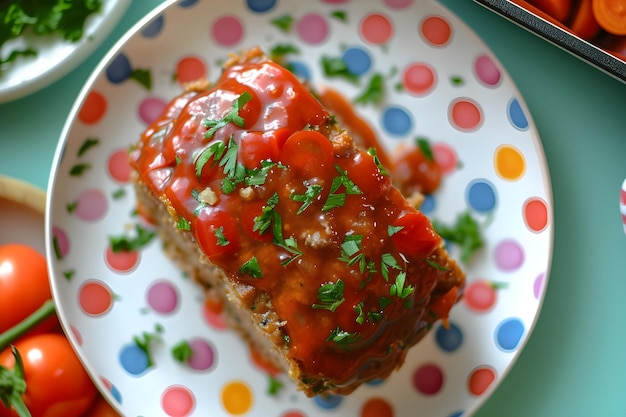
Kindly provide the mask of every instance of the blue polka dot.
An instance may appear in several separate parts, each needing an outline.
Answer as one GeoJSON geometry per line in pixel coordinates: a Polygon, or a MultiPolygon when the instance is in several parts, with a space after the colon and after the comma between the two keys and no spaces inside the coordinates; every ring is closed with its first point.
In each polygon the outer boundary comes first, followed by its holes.
{"type": "Polygon", "coordinates": [[[497,346],[505,351],[514,351],[518,346],[524,333],[524,324],[518,318],[511,318],[501,322],[496,329],[495,336],[497,346]]]}
{"type": "Polygon", "coordinates": [[[323,409],[328,410],[334,409],[338,407],[341,403],[343,401],[343,397],[338,395],[328,394],[316,396],[313,399],[313,400],[317,406],[323,409]]]}
{"type": "Polygon", "coordinates": [[[364,49],[356,47],[347,49],[343,54],[342,58],[346,65],[349,72],[356,75],[362,75],[370,69],[371,65],[371,59],[368,53],[364,49]]]}
{"type": "Polygon", "coordinates": [[[508,115],[509,119],[513,126],[520,130],[524,130],[528,129],[529,125],[527,118],[519,102],[515,97],[509,102],[508,109],[508,115]]]}
{"type": "Polygon", "coordinates": [[[135,344],[130,344],[123,347],[118,358],[123,369],[132,375],[137,376],[141,374],[147,370],[149,365],[149,359],[145,351],[144,351],[135,344]]]}
{"type": "Polygon", "coordinates": [[[156,38],[161,33],[164,23],[164,19],[163,15],[161,15],[147,25],[141,32],[144,37],[151,38],[156,38]]]}
{"type": "Polygon", "coordinates": [[[496,195],[494,186],[486,180],[481,179],[479,180],[475,180],[467,186],[467,200],[470,207],[479,212],[490,212],[496,207],[496,195]]]}
{"type": "Polygon", "coordinates": [[[259,13],[267,12],[273,8],[276,4],[276,0],[247,0],[247,4],[249,9],[254,12],[259,13]]]}
{"type": "Polygon", "coordinates": [[[463,339],[463,334],[459,327],[453,323],[449,323],[449,327],[447,330],[443,325],[439,326],[439,327],[435,333],[435,339],[438,345],[443,351],[448,352],[452,352],[458,349],[462,345],[463,339]]]}
{"type": "Polygon", "coordinates": [[[449,415],[449,417],[460,417],[465,413],[462,411],[457,411],[449,415]]]}
{"type": "Polygon", "coordinates": [[[426,195],[420,207],[420,210],[423,214],[428,215],[430,214],[435,210],[436,204],[435,198],[431,195],[426,195]]]}
{"type": "Polygon", "coordinates": [[[304,63],[300,61],[287,61],[287,67],[298,77],[303,80],[310,81],[311,79],[311,75],[309,67],[304,63]]]}
{"type": "Polygon", "coordinates": [[[131,65],[129,59],[122,53],[118,54],[107,68],[105,72],[108,79],[111,83],[118,84],[126,80],[130,75],[132,71],[131,65]]]}
{"type": "Polygon", "coordinates": [[[113,397],[117,402],[117,403],[122,404],[122,397],[120,392],[117,388],[116,386],[112,385],[110,389],[110,392],[113,397]]]}
{"type": "Polygon", "coordinates": [[[199,1],[197,0],[182,0],[177,4],[181,7],[190,7],[194,5],[199,1]]]}
{"type": "Polygon", "coordinates": [[[385,381],[385,379],[381,378],[376,378],[378,379],[371,380],[365,383],[368,385],[371,386],[378,386],[382,385],[385,381]]]}
{"type": "Polygon", "coordinates": [[[391,106],[384,110],[382,118],[382,124],[384,129],[391,135],[398,136],[402,136],[407,134],[411,131],[413,123],[411,116],[405,109],[399,107],[391,106]]]}

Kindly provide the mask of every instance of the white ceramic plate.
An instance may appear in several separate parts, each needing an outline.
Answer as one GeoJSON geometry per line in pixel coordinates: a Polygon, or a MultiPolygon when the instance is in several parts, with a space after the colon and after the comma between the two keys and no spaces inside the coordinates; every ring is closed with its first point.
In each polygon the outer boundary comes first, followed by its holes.
{"type": "MultiPolygon", "coordinates": [[[[125,415],[216,416],[234,415],[295,417],[332,416],[455,416],[472,414],[506,375],[530,336],[542,303],[551,259],[553,222],[550,182],[540,140],[520,94],[501,65],[479,38],[451,13],[433,0],[339,0],[311,1],[242,0],[229,2],[187,1],[162,6],[121,40],[100,64],[81,93],[66,124],[53,165],[47,211],[47,243],[53,289],[62,322],[78,352],[102,391],[125,415]],[[135,200],[130,186],[126,150],[172,97],[182,91],[179,82],[203,75],[214,81],[227,54],[258,44],[267,50],[279,44],[292,44],[300,51],[287,56],[294,69],[316,85],[328,84],[352,98],[361,92],[373,73],[385,74],[385,102],[379,106],[357,106],[357,110],[374,125],[388,149],[422,135],[430,140],[436,157],[446,172],[443,187],[426,201],[422,210],[433,218],[451,224],[458,214],[470,210],[483,226],[486,244],[467,267],[468,284],[464,301],[454,310],[449,331],[438,324],[424,341],[410,351],[406,364],[387,381],[367,385],[345,398],[329,396],[310,399],[297,392],[284,374],[275,377],[285,385],[276,395],[268,395],[268,376],[251,358],[247,348],[203,302],[200,291],[163,256],[158,240],[124,256],[111,255],[109,237],[132,232],[138,224],[145,228],[134,213],[135,200]],[[356,86],[343,79],[326,77],[321,69],[321,55],[340,57],[360,80],[356,86]],[[193,341],[197,355],[190,363],[180,364],[170,351],[181,340],[193,341]],[[152,365],[133,339],[157,332],[162,331],[150,346],[152,365]],[[152,76],[152,90],[136,81],[148,72],[152,76]]],[[[452,256],[458,256],[458,249],[451,245],[452,256]]]]}
{"type": "Polygon", "coordinates": [[[44,218],[46,199],[44,191],[30,184],[15,178],[0,175],[0,245],[12,243],[19,243],[28,245],[45,254],[44,228],[44,218]]]}
{"type": "Polygon", "coordinates": [[[0,75],[0,103],[16,99],[34,92],[50,84],[60,78],[82,62],[90,53],[94,51],[112,30],[120,19],[130,3],[130,0],[104,0],[101,11],[89,17],[86,22],[83,37],[77,42],[69,42],[53,36],[40,37],[32,35],[28,35],[9,41],[3,46],[3,50],[11,50],[14,46],[21,47],[30,46],[38,52],[36,57],[30,57],[20,58],[0,75]]]}

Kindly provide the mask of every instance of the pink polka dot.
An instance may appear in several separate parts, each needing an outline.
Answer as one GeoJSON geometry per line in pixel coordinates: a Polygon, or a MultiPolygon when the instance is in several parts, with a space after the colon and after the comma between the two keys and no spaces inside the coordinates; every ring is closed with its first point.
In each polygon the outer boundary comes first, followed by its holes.
{"type": "Polygon", "coordinates": [[[407,66],[403,74],[403,83],[404,89],[408,92],[418,96],[423,96],[429,94],[434,88],[436,81],[436,74],[434,69],[430,65],[423,63],[412,63],[407,66]]]}
{"type": "Polygon", "coordinates": [[[130,179],[131,171],[131,167],[129,161],[128,152],[126,148],[115,150],[110,156],[108,162],[108,168],[110,176],[116,181],[122,183],[127,183],[130,179]]]}
{"type": "Polygon", "coordinates": [[[227,47],[231,47],[237,44],[242,40],[244,29],[242,23],[237,17],[231,16],[225,16],[217,19],[212,26],[212,34],[215,41],[222,46],[227,47]]]}
{"type": "Polygon", "coordinates": [[[192,354],[187,364],[194,370],[203,371],[210,369],[215,364],[215,353],[213,348],[209,342],[200,338],[189,340],[189,344],[192,350],[192,354]]]}
{"type": "Polygon", "coordinates": [[[315,13],[309,13],[301,17],[296,24],[296,30],[300,38],[305,42],[312,44],[319,44],[325,41],[328,35],[328,26],[326,21],[323,16],[315,13]]]}
{"type": "Polygon", "coordinates": [[[105,114],[107,109],[107,100],[102,94],[96,91],[91,91],[87,96],[78,114],[78,119],[85,124],[93,125],[99,122],[105,114]]]}
{"type": "Polygon", "coordinates": [[[321,0],[325,3],[330,4],[341,4],[346,3],[350,0],[321,0]]]}
{"type": "Polygon", "coordinates": [[[83,338],[81,333],[80,333],[76,327],[70,324],[69,327],[72,335],[80,347],[83,343],[83,338]]]}
{"type": "Polygon", "coordinates": [[[515,271],[523,265],[524,261],[524,252],[519,243],[513,240],[502,240],[496,247],[494,251],[494,256],[496,265],[500,270],[508,272],[515,271]]]}
{"type": "Polygon", "coordinates": [[[454,149],[450,145],[443,143],[433,143],[431,147],[435,161],[436,161],[442,170],[443,174],[449,174],[456,170],[459,163],[457,155],[454,149]]]}
{"type": "Polygon", "coordinates": [[[108,206],[106,197],[100,189],[89,189],[80,193],[77,200],[77,205],[75,211],[76,215],[83,220],[93,222],[102,218],[106,213],[108,209],[108,206]]]}
{"type": "Polygon", "coordinates": [[[119,273],[128,273],[133,271],[138,265],[140,261],[140,255],[138,251],[124,251],[114,252],[109,244],[104,255],[106,265],[113,271],[119,273]]]}
{"type": "Polygon", "coordinates": [[[159,280],[152,283],[147,289],[146,300],[149,307],[158,313],[167,314],[172,313],[176,308],[178,304],[178,293],[173,284],[165,280],[159,280]]]}
{"type": "Polygon", "coordinates": [[[482,111],[477,103],[469,99],[457,99],[451,103],[449,111],[449,117],[451,124],[459,130],[468,131],[474,130],[479,127],[483,120],[482,111]]]}
{"type": "Polygon", "coordinates": [[[417,391],[425,395],[435,395],[440,391],[444,383],[444,375],[442,369],[438,366],[434,364],[427,364],[417,368],[413,375],[413,384],[417,391]]]}
{"type": "Polygon", "coordinates": [[[501,77],[501,73],[493,61],[489,56],[485,55],[480,55],[474,63],[474,70],[477,77],[481,82],[488,86],[496,86],[500,81],[501,77]]]}
{"type": "Polygon", "coordinates": [[[184,417],[191,414],[195,407],[195,397],[188,387],[180,385],[172,385],[165,389],[161,397],[161,405],[164,412],[171,417],[184,417]]]}
{"type": "Polygon", "coordinates": [[[436,16],[429,16],[424,19],[421,24],[420,29],[421,36],[429,43],[434,46],[443,46],[447,44],[451,38],[452,32],[451,26],[444,17],[436,16]]]}
{"type": "Polygon", "coordinates": [[[61,259],[69,253],[70,247],[69,239],[67,235],[63,229],[53,226],[52,230],[53,240],[53,244],[55,252],[59,259],[61,259]]]}
{"type": "Polygon", "coordinates": [[[187,56],[179,60],[176,67],[176,78],[179,83],[183,84],[188,83],[202,79],[206,79],[208,72],[206,64],[202,58],[195,56],[187,56]]]}
{"type": "Polygon", "coordinates": [[[533,287],[533,293],[536,299],[540,299],[539,298],[543,290],[545,281],[545,274],[542,273],[536,277],[533,287]]]}
{"type": "Polygon", "coordinates": [[[383,44],[388,42],[391,38],[393,34],[393,27],[391,22],[384,15],[378,14],[371,14],[366,16],[365,16],[360,25],[360,33],[363,39],[368,42],[374,44],[383,44]]]}
{"type": "Polygon", "coordinates": [[[413,0],[384,0],[385,4],[389,7],[393,9],[403,9],[408,7],[412,5],[413,4],[413,0]]]}
{"type": "Polygon", "coordinates": [[[147,125],[151,124],[154,121],[162,114],[167,106],[167,102],[160,98],[150,97],[143,100],[140,104],[138,109],[139,115],[142,121],[147,125]]]}

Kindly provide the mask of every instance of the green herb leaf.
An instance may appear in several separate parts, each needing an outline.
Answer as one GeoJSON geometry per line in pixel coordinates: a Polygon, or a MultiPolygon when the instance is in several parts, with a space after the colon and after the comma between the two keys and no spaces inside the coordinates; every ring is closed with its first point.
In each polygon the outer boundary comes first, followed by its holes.
{"type": "Polygon", "coordinates": [[[197,177],[200,178],[203,169],[206,164],[212,157],[214,162],[211,164],[214,165],[221,159],[223,154],[226,149],[226,145],[223,141],[218,141],[213,143],[207,147],[201,152],[196,160],[195,165],[195,172],[197,177]]]}
{"type": "Polygon", "coordinates": [[[359,324],[363,324],[365,320],[365,315],[363,309],[364,305],[363,300],[353,307],[353,308],[356,313],[357,313],[357,318],[354,320],[359,324]]]}
{"type": "Polygon", "coordinates": [[[290,238],[285,239],[283,243],[277,243],[278,246],[288,251],[292,256],[286,259],[281,262],[281,266],[285,267],[303,255],[303,253],[298,247],[296,239],[292,236],[288,237],[290,238]]]}
{"type": "Polygon", "coordinates": [[[226,246],[230,244],[229,240],[225,237],[224,232],[224,228],[225,227],[222,226],[218,227],[213,227],[213,231],[216,238],[216,243],[220,246],[226,246]]]}
{"type": "Polygon", "coordinates": [[[193,350],[190,344],[185,340],[183,340],[178,343],[174,345],[171,351],[173,358],[180,363],[184,363],[188,362],[191,357],[193,353],[193,350]]]}
{"type": "Polygon", "coordinates": [[[434,157],[432,149],[430,143],[426,138],[422,137],[418,137],[415,139],[417,145],[419,149],[426,158],[426,159],[430,161],[434,161],[434,157]]]}
{"type": "Polygon", "coordinates": [[[262,278],[263,276],[258,260],[254,255],[240,267],[239,272],[243,274],[248,274],[255,278],[262,278]]]}
{"type": "Polygon", "coordinates": [[[460,258],[463,263],[468,263],[475,252],[484,246],[484,241],[481,234],[479,225],[469,212],[465,212],[458,216],[454,225],[450,226],[445,225],[435,220],[432,223],[435,230],[444,240],[460,246],[461,251],[460,258]]]}
{"type": "Polygon", "coordinates": [[[142,334],[133,337],[133,341],[137,347],[145,353],[147,358],[147,368],[154,366],[154,362],[151,351],[151,345],[156,342],[161,342],[162,340],[161,336],[164,331],[163,327],[156,323],[154,332],[142,332],[142,334]]]}
{"type": "Polygon", "coordinates": [[[323,72],[325,76],[330,78],[334,77],[338,77],[343,78],[351,82],[356,83],[359,79],[358,75],[351,72],[348,67],[344,60],[340,57],[336,57],[322,56],[321,60],[322,68],[323,72]]]}
{"type": "Polygon", "coordinates": [[[381,174],[385,176],[389,176],[389,174],[388,170],[384,167],[380,161],[379,157],[378,157],[376,149],[372,147],[371,146],[368,150],[368,154],[373,158],[375,164],[379,170],[381,174]]]}
{"type": "Polygon", "coordinates": [[[232,123],[240,127],[244,127],[244,119],[239,114],[239,112],[247,102],[253,98],[252,93],[245,91],[232,103],[230,111],[220,119],[216,120],[212,120],[208,119],[204,121],[204,125],[208,130],[203,137],[210,138],[220,129],[230,123],[232,123]]]}
{"type": "Polygon", "coordinates": [[[110,236],[109,241],[112,251],[116,253],[119,252],[126,252],[140,249],[150,243],[150,241],[155,237],[155,233],[144,228],[140,224],[135,224],[135,237],[130,237],[126,235],[118,236],[110,236]]]}
{"type": "Polygon", "coordinates": [[[312,307],[316,309],[326,309],[332,312],[334,312],[338,306],[342,304],[345,300],[343,296],[345,285],[343,281],[340,278],[337,282],[324,284],[319,287],[317,296],[320,301],[320,303],[313,304],[312,307]]]}
{"type": "Polygon", "coordinates": [[[272,375],[268,375],[268,389],[267,391],[269,396],[276,396],[280,390],[284,387],[284,384],[272,375]]]}
{"type": "Polygon", "coordinates": [[[331,17],[343,22],[347,22],[347,13],[344,11],[340,10],[336,10],[336,11],[331,12],[331,17]]]}
{"type": "Polygon", "coordinates": [[[354,102],[358,104],[366,104],[370,103],[375,104],[380,104],[383,99],[384,95],[384,80],[383,75],[379,73],[375,73],[369,81],[367,86],[362,94],[355,98],[354,102]]]}
{"type": "Polygon", "coordinates": [[[272,20],[271,21],[272,24],[283,32],[288,33],[290,32],[294,22],[294,20],[293,16],[289,15],[284,15],[279,17],[272,20]]]}
{"type": "Polygon", "coordinates": [[[191,223],[185,218],[181,216],[178,220],[176,224],[176,226],[178,230],[189,231],[191,230],[191,223]]]}
{"type": "Polygon", "coordinates": [[[303,203],[297,212],[297,214],[301,214],[303,212],[312,204],[315,199],[320,193],[322,191],[323,187],[319,185],[308,185],[306,190],[304,194],[291,194],[290,197],[292,200],[303,203]]]}
{"type": "Polygon", "coordinates": [[[129,75],[129,79],[131,79],[135,81],[147,90],[150,91],[152,86],[152,82],[151,71],[147,69],[141,69],[137,68],[133,69],[129,75]]]}
{"type": "Polygon", "coordinates": [[[87,138],[81,145],[77,153],[77,157],[82,157],[88,150],[95,146],[99,144],[99,140],[96,138],[87,138]]]}
{"type": "Polygon", "coordinates": [[[338,327],[334,328],[325,340],[327,342],[332,342],[336,344],[340,348],[343,350],[349,350],[352,345],[360,340],[360,334],[357,332],[349,332],[345,331],[338,327]]]}

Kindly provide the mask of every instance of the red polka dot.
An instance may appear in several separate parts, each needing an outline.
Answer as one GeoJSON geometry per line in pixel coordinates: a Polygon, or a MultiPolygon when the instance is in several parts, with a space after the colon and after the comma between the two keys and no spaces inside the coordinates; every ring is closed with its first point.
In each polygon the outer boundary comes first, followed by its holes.
{"type": "Polygon", "coordinates": [[[474,369],[470,374],[468,378],[468,389],[471,394],[476,396],[480,396],[485,393],[485,392],[494,381],[496,377],[495,371],[491,367],[485,366],[474,369]]]}
{"type": "Polygon", "coordinates": [[[96,91],[91,91],[87,96],[78,114],[79,120],[86,124],[94,124],[100,121],[106,112],[107,108],[107,101],[103,95],[96,91]]]}
{"type": "Polygon", "coordinates": [[[216,42],[222,46],[227,47],[233,46],[240,42],[243,36],[243,27],[238,18],[231,16],[225,16],[217,19],[212,26],[212,35],[216,42]]]}
{"type": "Polygon", "coordinates": [[[128,151],[125,147],[124,149],[119,149],[113,152],[110,156],[108,162],[108,168],[110,176],[116,181],[121,183],[125,183],[129,182],[131,173],[131,167],[129,163],[128,151]]]}
{"type": "Polygon", "coordinates": [[[208,74],[207,66],[202,58],[194,56],[188,56],[179,60],[176,67],[176,78],[179,83],[184,84],[199,80],[206,79],[208,74]]]}
{"type": "Polygon", "coordinates": [[[391,417],[395,416],[393,408],[390,403],[386,400],[382,398],[378,398],[374,397],[367,400],[362,407],[360,417],[391,417]]]}
{"type": "Polygon", "coordinates": [[[299,411],[288,411],[280,415],[280,417],[305,417],[307,416],[303,413],[299,411]]]}
{"type": "Polygon", "coordinates": [[[128,273],[135,269],[139,262],[140,255],[138,251],[124,251],[114,252],[110,246],[108,246],[105,252],[105,260],[108,267],[115,272],[122,273],[128,273]]]}
{"type": "Polygon", "coordinates": [[[388,42],[391,38],[393,34],[393,27],[391,22],[384,16],[380,14],[370,14],[361,21],[360,31],[363,38],[366,41],[373,44],[383,44],[388,42]]]}
{"type": "Polygon", "coordinates": [[[410,93],[420,96],[426,95],[432,91],[436,82],[436,77],[435,70],[427,64],[421,63],[412,63],[406,67],[403,76],[403,85],[405,90],[410,93]]]}
{"type": "Polygon", "coordinates": [[[483,118],[481,110],[477,104],[469,99],[458,99],[451,104],[450,107],[449,116],[451,124],[458,129],[466,131],[470,131],[478,128],[481,123],[483,118]]]}
{"type": "Polygon", "coordinates": [[[531,231],[540,232],[546,228],[548,223],[548,210],[546,202],[539,198],[531,198],[524,203],[523,212],[526,225],[531,231]]]}
{"type": "Polygon", "coordinates": [[[96,316],[102,315],[109,311],[113,303],[113,296],[109,287],[103,282],[96,280],[89,280],[82,284],[79,290],[78,297],[79,306],[83,312],[89,315],[96,316]]]}
{"type": "Polygon", "coordinates": [[[431,147],[435,160],[442,170],[443,174],[449,174],[453,172],[457,167],[459,163],[458,158],[455,151],[452,147],[447,144],[443,143],[435,143],[431,145],[431,147]]]}
{"type": "Polygon", "coordinates": [[[166,414],[171,417],[184,417],[190,415],[195,406],[195,398],[192,392],[186,387],[178,385],[174,385],[166,388],[161,397],[161,406],[166,414]]]}
{"type": "Polygon", "coordinates": [[[444,374],[440,367],[434,364],[427,364],[417,368],[413,375],[413,384],[417,391],[425,395],[436,395],[441,389],[444,382],[444,374]]]}
{"type": "Polygon", "coordinates": [[[439,16],[429,16],[422,21],[420,28],[420,32],[423,38],[429,43],[435,46],[443,46],[449,42],[452,32],[450,24],[443,18],[439,16]]]}

